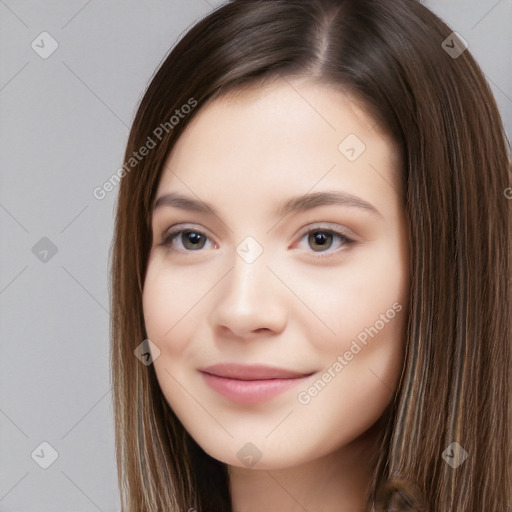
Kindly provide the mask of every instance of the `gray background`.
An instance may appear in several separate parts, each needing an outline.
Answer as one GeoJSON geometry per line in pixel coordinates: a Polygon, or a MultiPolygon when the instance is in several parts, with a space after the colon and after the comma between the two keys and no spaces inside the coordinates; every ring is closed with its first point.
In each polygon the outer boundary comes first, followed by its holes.
{"type": "MultiPolygon", "coordinates": [[[[222,1],[204,0],[99,1],[26,1],[0,0],[0,243],[2,248],[0,270],[0,338],[2,345],[0,375],[0,511],[64,512],[69,511],[115,511],[120,509],[115,466],[109,368],[109,327],[108,262],[117,189],[100,201],[91,195],[94,188],[101,185],[121,166],[129,126],[147,82],[180,33],[222,1]],[[45,30],[59,43],[56,51],[44,60],[30,45],[45,30]],[[39,444],[46,441],[59,453],[54,463],[44,470],[39,464],[51,462],[51,450],[39,444]]],[[[470,50],[482,66],[499,104],[509,138],[512,132],[512,0],[443,1],[425,2],[468,41],[470,50]]]]}

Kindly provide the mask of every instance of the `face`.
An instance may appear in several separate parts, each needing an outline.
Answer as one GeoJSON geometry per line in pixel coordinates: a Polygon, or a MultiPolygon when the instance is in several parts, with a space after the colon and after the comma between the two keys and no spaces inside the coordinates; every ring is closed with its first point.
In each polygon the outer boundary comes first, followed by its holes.
{"type": "Polygon", "coordinates": [[[152,218],[153,240],[143,291],[143,308],[147,335],[153,344],[154,368],[164,396],[188,432],[208,454],[230,465],[265,469],[289,467],[329,454],[358,438],[378,420],[392,399],[402,368],[408,285],[408,237],[401,197],[399,150],[359,107],[338,90],[299,79],[277,82],[216,99],[198,112],[169,155],[158,186],[152,218]]]}

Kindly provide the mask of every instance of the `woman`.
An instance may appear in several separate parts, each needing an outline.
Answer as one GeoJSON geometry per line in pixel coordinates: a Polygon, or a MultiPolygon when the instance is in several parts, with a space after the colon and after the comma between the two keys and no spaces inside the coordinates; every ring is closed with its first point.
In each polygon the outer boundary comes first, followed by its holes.
{"type": "Polygon", "coordinates": [[[360,0],[253,1],[235,0],[221,7],[191,28],[167,57],[149,85],[132,125],[118,200],[112,260],[112,359],[118,471],[123,511],[392,510],[505,511],[512,510],[510,458],[511,270],[511,203],[506,196],[510,178],[508,147],[496,105],[485,79],[463,41],[418,1],[360,0]]]}

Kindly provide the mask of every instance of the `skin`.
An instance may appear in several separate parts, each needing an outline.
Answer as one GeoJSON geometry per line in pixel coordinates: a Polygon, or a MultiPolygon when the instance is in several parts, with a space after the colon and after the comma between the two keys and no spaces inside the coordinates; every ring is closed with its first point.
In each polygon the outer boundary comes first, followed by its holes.
{"type": "Polygon", "coordinates": [[[278,79],[259,88],[246,88],[219,97],[201,108],[169,154],[155,197],[174,191],[210,203],[219,216],[164,206],[154,210],[152,218],[153,240],[143,291],[143,306],[147,336],[161,350],[153,365],[164,396],[189,433],[206,452],[228,465],[234,512],[317,510],[355,512],[363,510],[381,418],[397,387],[401,373],[409,280],[407,223],[401,199],[400,154],[395,144],[357,104],[339,90],[300,78],[290,80],[278,79]],[[264,364],[312,374],[304,383],[260,404],[235,404],[206,385],[198,369],[219,362],[264,364]],[[320,191],[344,191],[372,204],[380,214],[346,205],[325,205],[279,217],[272,214],[277,204],[287,198],[320,191]],[[349,361],[344,356],[357,336],[380,319],[395,304],[394,315],[349,361]],[[367,147],[358,158],[350,162],[337,146],[350,134],[355,134],[367,147]],[[247,263],[235,249],[250,234],[264,251],[253,263],[247,263]],[[205,235],[195,247],[188,237],[178,235],[166,246],[161,243],[171,226],[198,230],[205,235]],[[253,467],[236,456],[239,451],[250,442],[262,456],[253,467]],[[313,396],[306,391],[330,369],[331,380],[313,396]],[[314,228],[323,232],[328,242],[319,245],[307,235],[314,228]],[[355,241],[350,245],[336,235],[330,238],[327,227],[338,230],[355,241]],[[341,371],[332,370],[340,355],[346,363],[341,371]]]}

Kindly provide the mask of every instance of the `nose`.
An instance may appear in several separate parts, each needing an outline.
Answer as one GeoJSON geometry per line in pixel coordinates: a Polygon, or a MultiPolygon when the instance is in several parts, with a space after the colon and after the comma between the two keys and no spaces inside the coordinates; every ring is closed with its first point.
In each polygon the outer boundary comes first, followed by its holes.
{"type": "Polygon", "coordinates": [[[257,337],[266,332],[276,334],[282,332],[286,325],[288,318],[288,310],[283,286],[266,264],[265,260],[262,256],[252,263],[248,263],[236,255],[232,268],[217,287],[217,294],[212,299],[214,305],[211,311],[209,320],[214,332],[220,336],[228,336],[246,339],[257,337]]]}

